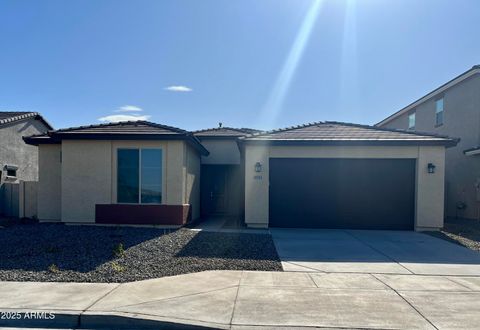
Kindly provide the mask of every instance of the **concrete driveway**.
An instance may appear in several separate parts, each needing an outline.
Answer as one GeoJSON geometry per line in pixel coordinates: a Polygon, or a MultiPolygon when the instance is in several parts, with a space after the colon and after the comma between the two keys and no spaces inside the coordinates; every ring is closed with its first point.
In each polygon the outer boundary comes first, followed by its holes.
{"type": "Polygon", "coordinates": [[[318,272],[380,273],[387,274],[449,275],[480,275],[480,253],[468,249],[459,245],[418,232],[398,231],[340,230],[284,229],[270,229],[272,236],[285,271],[318,272]]]}

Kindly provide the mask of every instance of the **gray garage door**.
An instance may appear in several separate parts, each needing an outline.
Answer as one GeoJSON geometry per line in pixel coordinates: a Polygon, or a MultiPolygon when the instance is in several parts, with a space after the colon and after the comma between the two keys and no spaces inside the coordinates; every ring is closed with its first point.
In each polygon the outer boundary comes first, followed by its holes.
{"type": "Polygon", "coordinates": [[[415,167],[415,160],[411,159],[328,159],[272,158],[270,162],[269,213],[269,224],[273,227],[338,228],[412,230],[414,225],[415,167]]]}

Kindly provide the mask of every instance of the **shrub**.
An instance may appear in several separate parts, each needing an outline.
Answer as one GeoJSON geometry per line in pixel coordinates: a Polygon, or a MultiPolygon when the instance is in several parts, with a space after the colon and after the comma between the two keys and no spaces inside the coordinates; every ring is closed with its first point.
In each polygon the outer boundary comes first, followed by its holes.
{"type": "Polygon", "coordinates": [[[53,264],[52,264],[48,267],[48,271],[52,273],[58,273],[60,271],[57,265],[53,264]]]}
{"type": "Polygon", "coordinates": [[[125,267],[121,265],[116,262],[112,262],[111,266],[114,271],[117,272],[123,272],[125,269],[125,267]]]}
{"type": "Polygon", "coordinates": [[[113,250],[113,253],[115,257],[119,258],[123,256],[125,252],[125,251],[123,243],[118,243],[113,250]]]}

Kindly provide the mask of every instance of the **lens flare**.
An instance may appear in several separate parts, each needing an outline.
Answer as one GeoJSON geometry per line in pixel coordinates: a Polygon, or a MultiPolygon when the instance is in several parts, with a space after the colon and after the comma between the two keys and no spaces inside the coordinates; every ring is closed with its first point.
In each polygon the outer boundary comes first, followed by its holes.
{"type": "Polygon", "coordinates": [[[359,96],[357,52],[357,41],[356,18],[356,0],[347,0],[345,8],[344,28],[343,32],[342,49],[340,68],[340,74],[339,105],[340,116],[357,111],[359,96]]]}
{"type": "Polygon", "coordinates": [[[321,8],[322,0],[313,0],[311,5],[304,19],[282,68],[279,74],[267,101],[262,110],[260,117],[260,122],[264,128],[269,129],[273,128],[281,111],[282,106],[291,82],[309,39],[321,8]]]}

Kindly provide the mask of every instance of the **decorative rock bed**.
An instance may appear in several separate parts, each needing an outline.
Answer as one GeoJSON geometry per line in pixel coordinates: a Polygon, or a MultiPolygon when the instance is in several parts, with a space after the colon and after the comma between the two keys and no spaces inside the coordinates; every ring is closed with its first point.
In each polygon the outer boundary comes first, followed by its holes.
{"type": "Polygon", "coordinates": [[[70,226],[59,224],[38,224],[18,225],[0,229],[0,281],[55,281],[78,282],[124,282],[210,270],[248,270],[281,271],[282,267],[270,235],[262,234],[205,232],[182,229],[168,232],[162,229],[148,228],[85,226],[70,226]]]}

